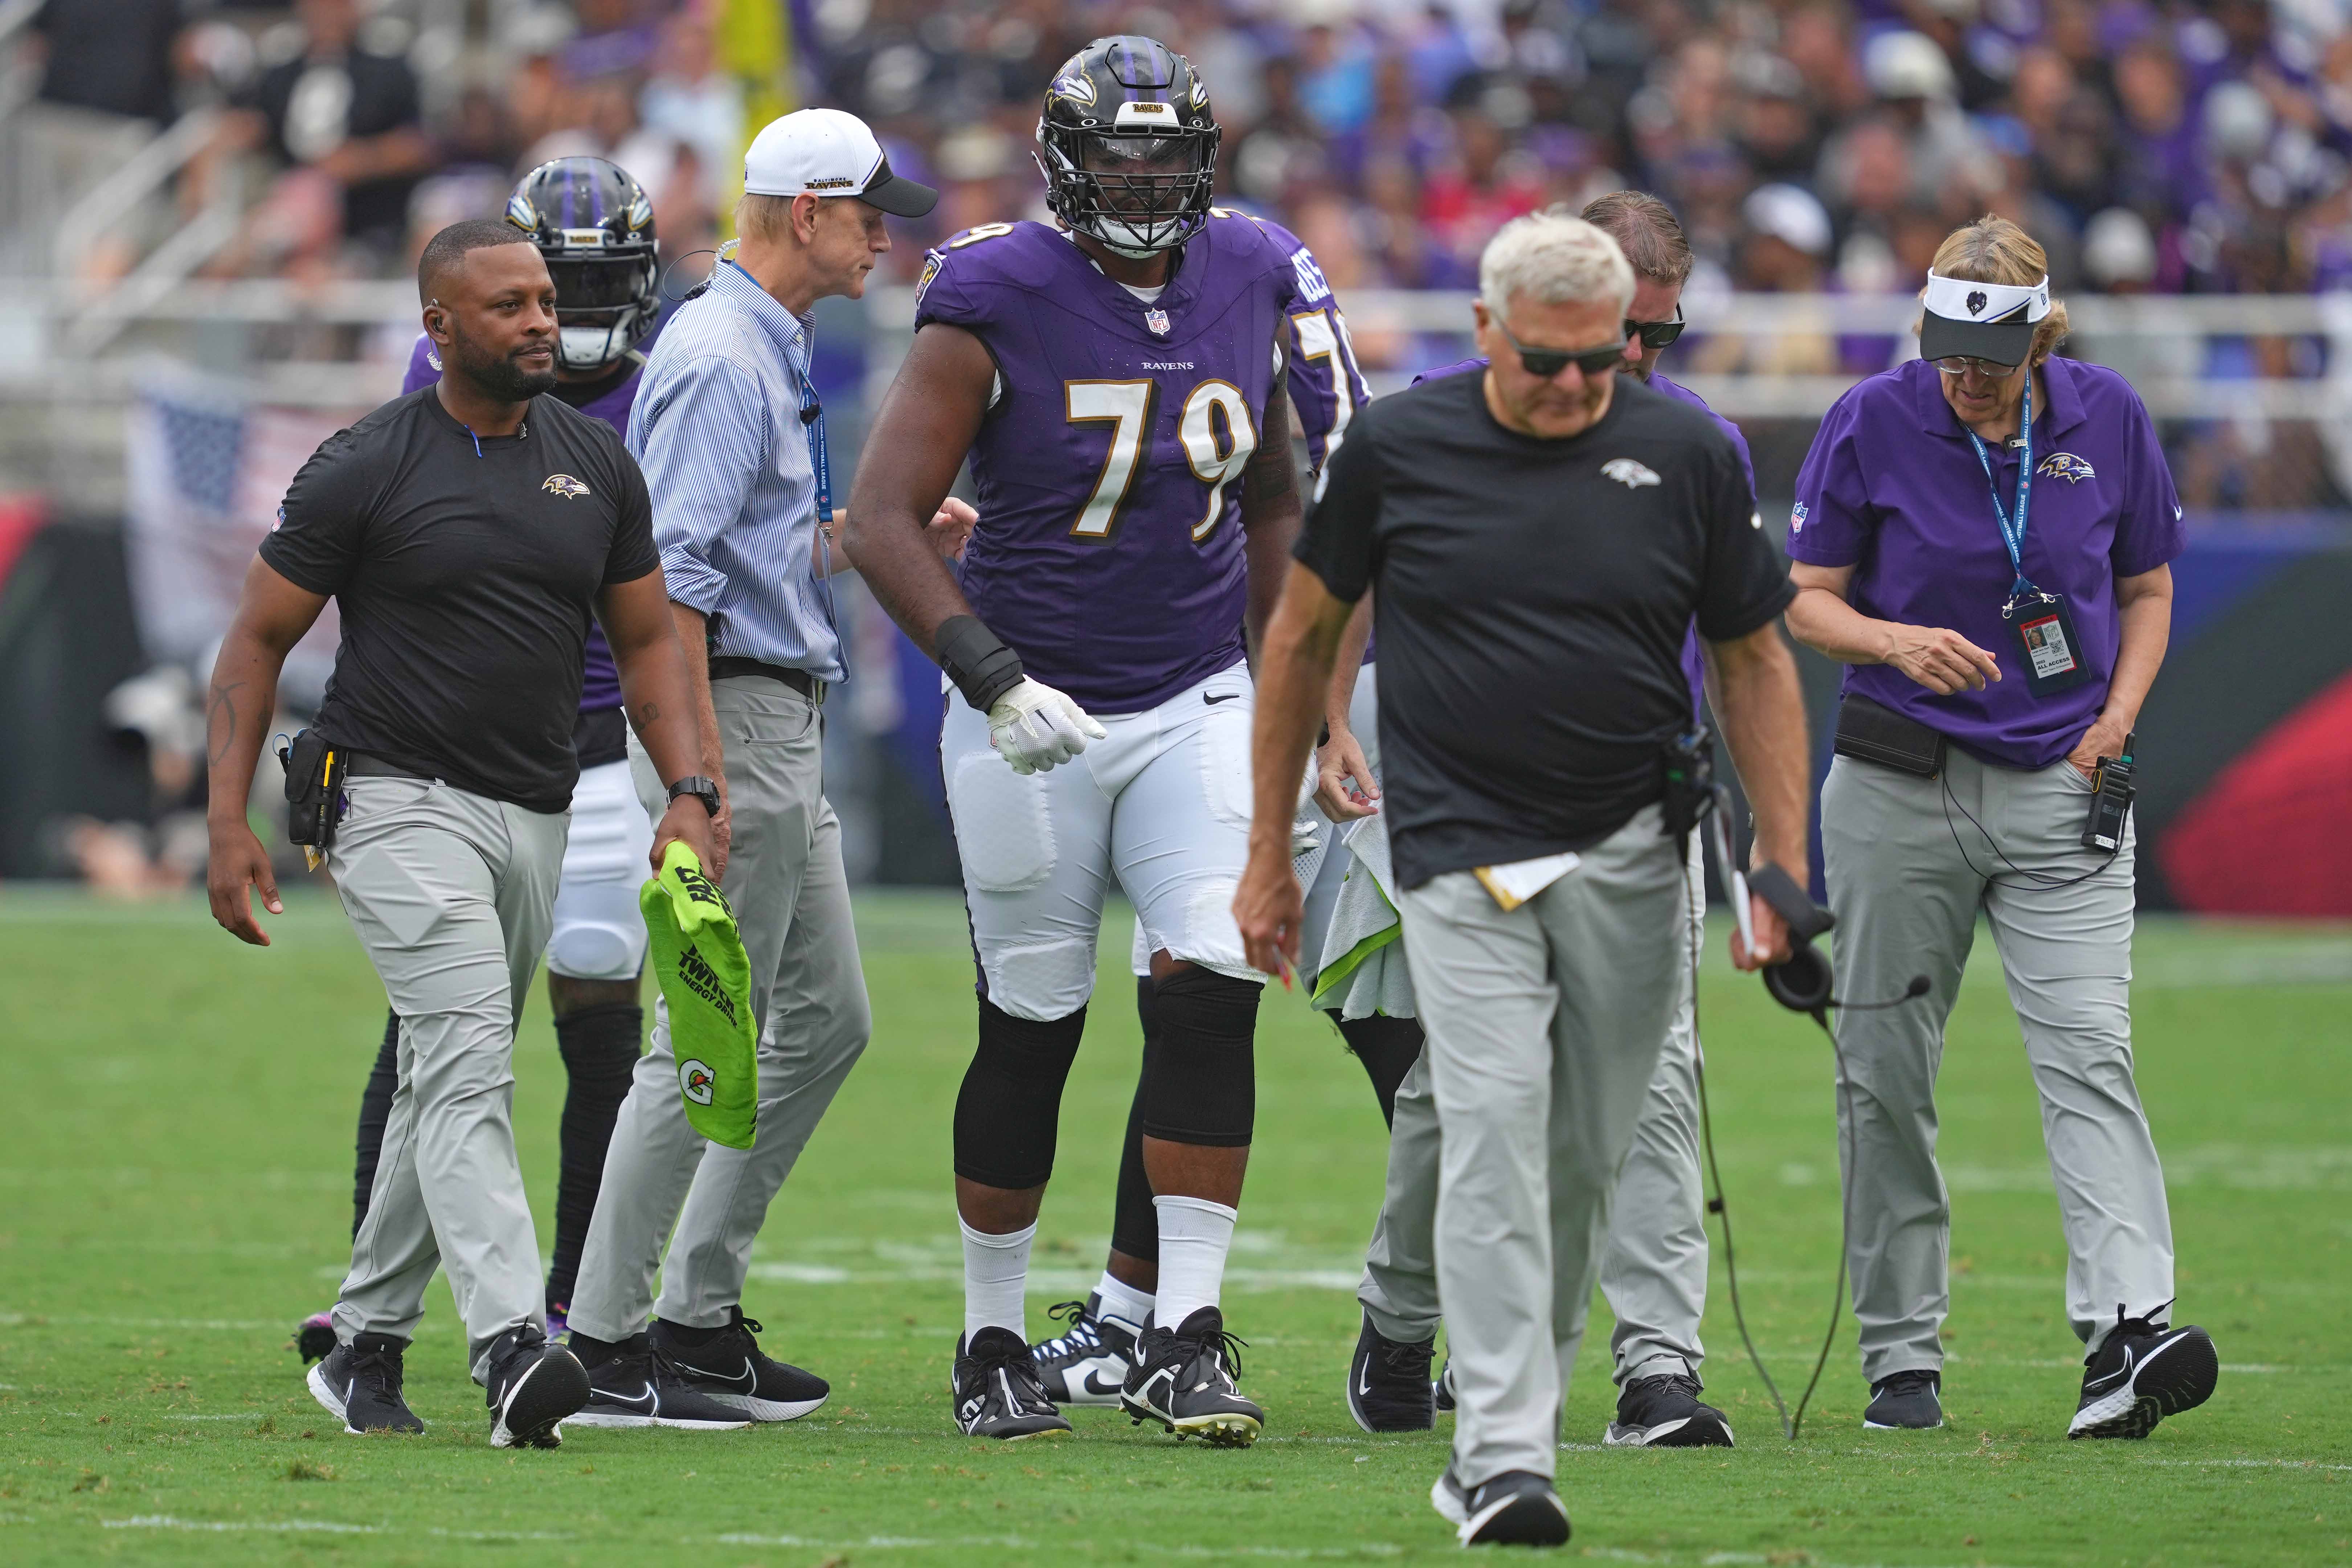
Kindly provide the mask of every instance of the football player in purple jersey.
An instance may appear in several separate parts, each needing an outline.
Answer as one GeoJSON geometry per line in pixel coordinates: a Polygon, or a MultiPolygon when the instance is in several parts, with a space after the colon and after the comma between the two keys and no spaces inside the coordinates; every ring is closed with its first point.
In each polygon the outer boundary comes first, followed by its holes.
{"type": "MultiPolygon", "coordinates": [[[[1602,1434],[1605,1446],[1731,1446],[1734,1438],[1724,1412],[1701,1401],[1699,1320],[1705,1304],[1708,1255],[1698,1149],[1698,1046],[1694,997],[1686,990],[1677,1005],[1617,1188],[1599,1284],[1617,1320],[1612,1341],[1619,1411],[1602,1434]]],[[[1368,1252],[1360,1338],[1346,1383],[1349,1411],[1368,1432],[1428,1429],[1437,1410],[1453,1408],[1450,1382],[1429,1378],[1438,1310],[1433,1232],[1437,1173],[1437,1126],[1426,1071],[1417,1071],[1421,1029],[1408,1016],[1354,1021],[1383,1026],[1396,1038],[1387,1056],[1358,1047],[1393,1126],[1385,1202],[1368,1252]]],[[[1655,371],[1660,354],[1682,334],[1681,296],[1693,262],[1686,237],[1669,206],[1647,193],[1620,190],[1594,199],[1579,215],[1615,238],[1633,267],[1636,287],[1626,324],[1626,368],[1654,390],[1707,412],[1729,437],[1754,485],[1745,435],[1691,392],[1655,371]]],[[[1338,821],[1376,811],[1378,749],[1372,739],[1374,662],[1367,656],[1351,700],[1345,688],[1349,646],[1363,647],[1370,595],[1351,618],[1330,705],[1328,742],[1318,750],[1318,802],[1338,821]]],[[[1695,626],[1682,650],[1696,724],[1704,717],[1704,665],[1695,626]]],[[[1692,835],[1687,886],[1692,922],[1705,920],[1699,835],[1692,835]]],[[[1486,370],[1486,359],[1471,359],[1425,373],[1419,380],[1486,370]]],[[[1335,849],[1323,875],[1344,875],[1346,857],[1335,849]]],[[[1327,956],[1343,935],[1335,926],[1327,956]]]]}
{"type": "MultiPolygon", "coordinates": [[[[590,626],[575,743],[581,766],[547,955],[549,1000],[569,1087],[560,1125],[560,1166],[553,1256],[545,1292],[549,1332],[561,1336],[612,1130],[641,1048],[640,975],[647,941],[636,903],[652,830],[629,779],[618,672],[600,626],[590,626]]],[[[656,244],[650,200],[633,176],[603,159],[570,156],[535,167],[516,186],[503,216],[538,245],[557,291],[559,399],[624,431],[660,310],[656,244]]],[[[397,1016],[391,1016],[363,1096],[358,1131],[354,1227],[364,1215],[396,1078],[397,1016]]],[[[430,337],[418,335],[401,390],[407,394],[438,380],[442,369],[430,337]]],[[[307,1360],[334,1348],[323,1314],[304,1323],[297,1343],[307,1360]]]]}
{"type": "Polygon", "coordinates": [[[1228,904],[1246,858],[1253,689],[1244,660],[1277,595],[1301,513],[1290,447],[1293,390],[1318,376],[1329,390],[1300,398],[1312,457],[1362,396],[1322,276],[1297,240],[1270,225],[1210,205],[1219,131],[1192,65],[1148,37],[1097,38],[1060,68],[1047,91],[1036,139],[1055,225],[993,223],[959,234],[926,258],[913,347],[877,414],[851,498],[846,551],[879,600],[961,695],[946,705],[941,759],[964,874],[978,968],[978,1046],[954,1114],[956,1198],[965,1247],[967,1313],[953,1370],[953,1417],[967,1434],[1012,1438],[1067,1430],[1027,1342],[1023,1300],[1031,1237],[1053,1163],[1061,1092],[1083,1030],[1103,903],[1115,878],[1135,906],[1149,946],[1150,1018],[1136,1122],[1157,1228],[1156,1319],[1092,1394],[1179,1434],[1238,1447],[1255,1440],[1265,1414],[1239,1393],[1219,1297],[1254,1126],[1254,1021],[1265,976],[1248,966],[1228,904]],[[981,517],[958,573],[947,571],[922,534],[969,453],[981,517]]]}

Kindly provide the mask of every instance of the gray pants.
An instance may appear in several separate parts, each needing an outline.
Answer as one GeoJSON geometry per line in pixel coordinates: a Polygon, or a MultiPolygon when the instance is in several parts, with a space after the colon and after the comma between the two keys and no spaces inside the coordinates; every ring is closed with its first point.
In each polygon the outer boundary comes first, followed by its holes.
{"type": "MultiPolygon", "coordinates": [[[[1705,1355],[1699,1331],[1707,1290],[1708,1248],[1699,1161],[1697,1075],[1700,1060],[1693,992],[1685,967],[1672,1019],[1617,1183],[1598,1285],[1616,1321],[1612,1339],[1613,1382],[1677,1372],[1696,1375],[1705,1355]]],[[[1379,1331],[1391,1339],[1422,1342],[1434,1334],[1442,1320],[1433,1246],[1440,1142],[1426,1051],[1399,1088],[1383,1205],[1369,1249],[1360,1299],[1379,1331]]],[[[1698,836],[1692,836],[1685,898],[1691,936],[1704,931],[1705,897],[1698,836]]]]}
{"type": "Polygon", "coordinates": [[[513,1139],[511,1062],[517,1014],[552,926],[552,904],[565,847],[568,814],[538,814],[435,782],[363,776],[345,784],[351,802],[328,859],[341,899],[400,1020],[399,1072],[368,1207],[332,1319],[340,1341],[365,1332],[413,1337],[436,1263],[446,1263],[477,1381],[486,1378],[488,1348],[510,1328],[544,1324],[541,1260],[513,1139]]]}
{"type": "Polygon", "coordinates": [[[1953,748],[1943,780],[1926,780],[1840,756],[1822,789],[1822,837],[1841,993],[1869,999],[1900,994],[1915,974],[1926,973],[1933,988],[1920,1004],[1839,1015],[1841,1149],[1853,1294],[1864,1374],[1874,1383],[1900,1371],[1941,1367],[1940,1327],[1948,1311],[1948,1197],[1934,1156],[1938,1124],[1933,1096],[1945,1031],[1981,910],[1990,921],[2041,1101],[2044,1135],[2068,1249],[2067,1311],[2076,1334],[2094,1349],[2114,1327],[2119,1304],[2131,1315],[2158,1313],[2174,1296],[2172,1240],[2162,1172],[2134,1082],[2127,1005],[2134,907],[2134,840],[2094,876],[2063,889],[2033,884],[2019,870],[2063,879],[2090,869],[2097,856],[2079,844],[2090,785],[2064,761],[2034,773],[1990,766],[1953,748]]]}
{"type": "MultiPolygon", "coordinates": [[[[685,1327],[719,1328],[740,1303],[753,1244],[771,1204],[870,1037],[870,1019],[835,814],[822,794],[821,710],[795,689],[764,677],[728,677],[711,682],[713,707],[721,736],[734,827],[723,884],[750,960],[751,1007],[759,1026],[760,1095],[755,1146],[746,1152],[709,1146],[683,1115],[665,1003],[657,1003],[649,1052],[640,1058],[614,1132],[569,1316],[572,1327],[613,1342],[643,1331],[650,1312],[685,1327]],[[658,1304],[653,1293],[657,1267],[663,1279],[658,1304]]],[[[656,820],[667,804],[650,761],[632,738],[631,760],[641,799],[656,820]]]]}
{"type": "Polygon", "coordinates": [[[1688,959],[1683,863],[1653,806],[1584,856],[1580,866],[1514,911],[1504,913],[1472,874],[1452,872],[1405,893],[1402,912],[1428,1041],[1424,1056],[1442,1133],[1433,1251],[1459,1404],[1454,1449],[1456,1476],[1472,1488],[1506,1470],[1553,1475],[1563,1404],[1606,1240],[1612,1194],[1654,1075],[1688,959]]]}

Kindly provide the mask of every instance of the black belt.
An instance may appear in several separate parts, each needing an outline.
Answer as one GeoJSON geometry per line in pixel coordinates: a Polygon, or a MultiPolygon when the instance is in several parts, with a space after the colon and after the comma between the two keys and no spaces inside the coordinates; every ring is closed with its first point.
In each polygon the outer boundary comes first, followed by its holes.
{"type": "Polygon", "coordinates": [[[365,752],[347,752],[341,760],[341,770],[344,777],[378,777],[405,779],[422,782],[434,782],[431,777],[412,767],[365,752]]]}
{"type": "Polygon", "coordinates": [[[709,676],[713,679],[735,677],[759,677],[776,680],[800,692],[813,702],[822,706],[825,698],[825,683],[804,670],[772,664],[747,658],[730,656],[710,657],[708,662],[709,676]]]}

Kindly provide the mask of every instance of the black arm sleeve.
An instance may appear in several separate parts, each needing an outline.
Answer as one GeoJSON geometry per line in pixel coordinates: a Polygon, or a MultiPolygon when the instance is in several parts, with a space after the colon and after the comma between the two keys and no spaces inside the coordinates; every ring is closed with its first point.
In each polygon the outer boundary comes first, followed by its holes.
{"type": "Polygon", "coordinates": [[[1779,616],[1795,596],[1787,570],[1761,529],[1750,484],[1734,449],[1726,438],[1710,464],[1704,523],[1707,559],[1696,616],[1700,635],[1710,641],[1726,642],[1751,634],[1779,616]]]}
{"type": "Polygon", "coordinates": [[[362,450],[347,428],[323,442],[295,477],[279,509],[279,522],[259,545],[261,560],[296,586],[318,595],[332,596],[345,585],[360,560],[376,487],[362,450]]]}
{"type": "Polygon", "coordinates": [[[1370,584],[1374,563],[1374,542],[1381,504],[1381,471],[1374,409],[1368,408],[1327,465],[1319,494],[1307,518],[1293,552],[1296,559],[1318,576],[1334,597],[1351,603],[1360,600],[1370,584]]]}

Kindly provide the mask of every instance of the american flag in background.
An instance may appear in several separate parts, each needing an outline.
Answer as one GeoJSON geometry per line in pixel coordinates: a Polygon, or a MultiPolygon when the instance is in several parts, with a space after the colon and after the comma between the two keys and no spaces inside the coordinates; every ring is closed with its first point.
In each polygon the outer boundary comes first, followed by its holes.
{"type": "MultiPolygon", "coordinates": [[[[160,374],[141,387],[127,429],[129,568],[142,639],[148,658],[203,666],[226,629],[260,539],[274,527],[286,488],[320,443],[364,412],[285,407],[249,402],[233,384],[178,374],[160,374]]],[[[331,667],[340,631],[332,603],[289,660],[289,686],[317,690],[331,667]]]]}

